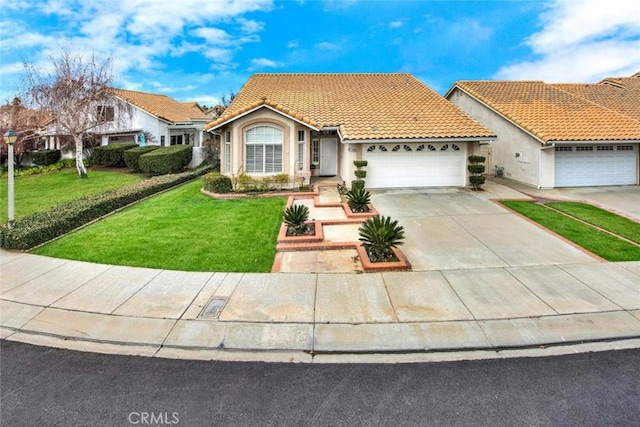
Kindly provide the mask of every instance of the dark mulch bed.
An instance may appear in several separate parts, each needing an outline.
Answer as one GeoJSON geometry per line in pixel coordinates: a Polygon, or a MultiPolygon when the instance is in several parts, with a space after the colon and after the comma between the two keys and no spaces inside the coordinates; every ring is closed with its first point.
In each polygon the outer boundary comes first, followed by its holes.
{"type": "Polygon", "coordinates": [[[308,223],[310,224],[305,224],[307,225],[306,230],[302,233],[296,233],[292,232],[291,228],[288,227],[287,230],[286,236],[314,236],[315,234],[315,223],[308,223]]]}

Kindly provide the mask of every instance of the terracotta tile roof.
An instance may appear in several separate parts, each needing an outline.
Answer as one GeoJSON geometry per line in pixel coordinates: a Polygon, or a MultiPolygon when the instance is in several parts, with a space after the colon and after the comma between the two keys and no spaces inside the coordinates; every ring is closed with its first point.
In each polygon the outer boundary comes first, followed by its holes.
{"type": "Polygon", "coordinates": [[[316,129],[338,125],[344,140],[437,138],[492,138],[494,134],[415,78],[411,74],[399,73],[395,74],[257,74],[251,77],[221,117],[208,125],[207,129],[214,129],[229,121],[264,105],[290,116],[316,129]]]}
{"type": "Polygon", "coordinates": [[[165,95],[118,89],[113,89],[114,93],[119,97],[136,106],[155,116],[172,123],[189,123],[195,120],[210,120],[210,118],[200,111],[177,101],[165,95]]]}
{"type": "Polygon", "coordinates": [[[565,85],[553,85],[538,81],[459,81],[454,85],[473,96],[545,142],[560,141],[640,140],[640,122],[620,113],[563,89],[565,85]]]}
{"type": "Polygon", "coordinates": [[[640,121],[640,73],[636,73],[634,76],[622,78],[607,78],[596,84],[553,84],[554,87],[564,90],[582,98],[623,114],[640,121]]]}

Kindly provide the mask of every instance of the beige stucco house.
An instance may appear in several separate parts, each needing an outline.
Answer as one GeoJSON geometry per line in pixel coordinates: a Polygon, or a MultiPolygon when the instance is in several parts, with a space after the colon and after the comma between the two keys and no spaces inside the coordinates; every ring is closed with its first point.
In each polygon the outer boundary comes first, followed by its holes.
{"type": "Polygon", "coordinates": [[[495,137],[493,133],[443,98],[410,74],[333,74],[256,74],[250,78],[221,117],[205,126],[208,131],[221,136],[221,172],[230,175],[248,174],[258,176],[284,173],[290,176],[302,176],[308,182],[315,177],[330,176],[340,177],[348,183],[355,178],[353,160],[368,160],[366,183],[368,188],[447,186],[464,186],[468,183],[467,157],[495,137]]]}
{"type": "Polygon", "coordinates": [[[630,77],[605,79],[597,84],[550,84],[540,81],[460,81],[455,83],[444,97],[497,134],[496,141],[484,150],[489,159],[488,171],[502,172],[505,177],[539,188],[620,185],[639,184],[640,100],[640,72],[630,77]]]}

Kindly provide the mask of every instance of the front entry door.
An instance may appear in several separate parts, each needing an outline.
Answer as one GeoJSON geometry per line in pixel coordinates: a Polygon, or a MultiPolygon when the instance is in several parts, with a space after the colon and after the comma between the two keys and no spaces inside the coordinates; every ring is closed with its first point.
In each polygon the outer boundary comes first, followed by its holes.
{"type": "Polygon", "coordinates": [[[337,175],[337,139],[333,138],[334,139],[321,139],[320,154],[320,176],[333,176],[337,175]]]}

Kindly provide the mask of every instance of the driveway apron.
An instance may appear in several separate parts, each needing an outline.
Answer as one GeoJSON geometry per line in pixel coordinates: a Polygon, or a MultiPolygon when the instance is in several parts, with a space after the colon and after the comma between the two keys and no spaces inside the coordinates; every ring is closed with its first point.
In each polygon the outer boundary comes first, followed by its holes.
{"type": "Polygon", "coordinates": [[[375,191],[372,198],[373,203],[381,214],[397,219],[405,228],[406,241],[402,249],[409,260],[414,271],[464,269],[537,265],[549,265],[598,262],[595,258],[553,234],[524,219],[482,196],[465,189],[439,188],[435,189],[375,191]]]}

